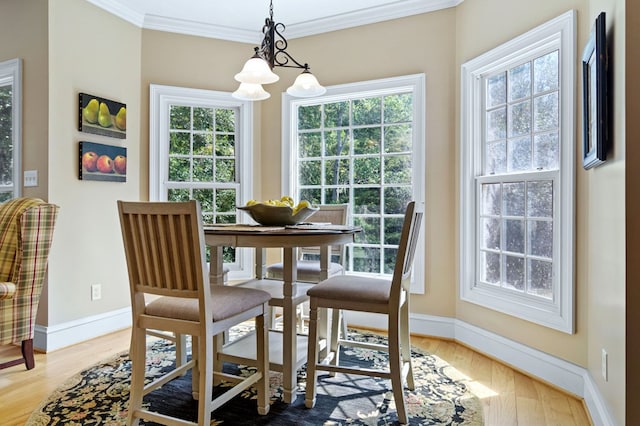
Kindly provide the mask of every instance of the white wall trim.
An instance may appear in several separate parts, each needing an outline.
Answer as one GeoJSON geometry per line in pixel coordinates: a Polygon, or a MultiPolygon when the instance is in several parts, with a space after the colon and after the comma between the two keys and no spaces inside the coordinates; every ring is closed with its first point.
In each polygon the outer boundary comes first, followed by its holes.
{"type": "MultiPolygon", "coordinates": [[[[580,366],[470,324],[456,319],[418,314],[410,314],[410,321],[412,333],[454,340],[490,357],[497,359],[512,367],[553,385],[580,398],[583,398],[594,425],[600,425],[607,426],[615,424],[606,402],[602,396],[588,370],[580,366]]],[[[386,316],[382,315],[357,312],[345,312],[345,318],[348,324],[384,330],[387,328],[386,316]]]]}
{"type": "Polygon", "coordinates": [[[120,309],[52,326],[35,325],[34,348],[41,351],[50,352],[68,346],[89,340],[113,332],[132,326],[132,316],[130,307],[120,309]]]}

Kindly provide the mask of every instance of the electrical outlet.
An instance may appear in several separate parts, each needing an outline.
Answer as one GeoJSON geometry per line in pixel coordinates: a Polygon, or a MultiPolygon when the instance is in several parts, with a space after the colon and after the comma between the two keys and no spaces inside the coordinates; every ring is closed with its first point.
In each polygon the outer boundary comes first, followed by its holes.
{"type": "Polygon", "coordinates": [[[608,355],[605,349],[603,347],[601,355],[601,370],[602,376],[605,381],[608,381],[608,355]]]}
{"type": "Polygon", "coordinates": [[[24,187],[37,187],[38,185],[38,171],[36,170],[30,170],[28,171],[24,171],[24,184],[23,182],[24,187]]]}
{"type": "Polygon", "coordinates": [[[91,287],[91,300],[93,301],[101,299],[101,284],[92,284],[91,287]]]}

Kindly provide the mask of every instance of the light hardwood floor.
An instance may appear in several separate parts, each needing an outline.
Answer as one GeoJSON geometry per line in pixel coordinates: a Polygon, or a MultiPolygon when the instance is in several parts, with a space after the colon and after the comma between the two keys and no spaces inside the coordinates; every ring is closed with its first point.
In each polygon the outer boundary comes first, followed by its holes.
{"type": "MultiPolygon", "coordinates": [[[[521,426],[541,426],[545,425],[570,426],[585,426],[592,425],[581,400],[534,379],[455,342],[420,336],[412,336],[412,344],[433,354],[448,362],[454,368],[458,378],[465,381],[473,393],[480,397],[483,404],[485,425],[490,426],[516,425],[521,426]]],[[[46,354],[36,354],[36,368],[27,372],[23,365],[0,370],[0,425],[5,426],[23,425],[31,413],[55,388],[69,377],[109,356],[128,349],[130,330],[125,330],[46,354]]],[[[19,355],[19,347],[0,346],[0,362],[19,355]]]]}

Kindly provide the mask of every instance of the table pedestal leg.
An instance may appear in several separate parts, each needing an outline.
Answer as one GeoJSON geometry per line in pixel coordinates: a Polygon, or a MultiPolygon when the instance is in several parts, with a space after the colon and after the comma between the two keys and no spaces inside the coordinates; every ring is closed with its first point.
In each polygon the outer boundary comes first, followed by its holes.
{"type": "Polygon", "coordinates": [[[296,366],[297,360],[296,307],[293,302],[293,296],[296,290],[297,272],[297,251],[293,248],[284,248],[283,251],[283,362],[283,398],[285,403],[292,403],[296,398],[297,376],[296,366]]]}

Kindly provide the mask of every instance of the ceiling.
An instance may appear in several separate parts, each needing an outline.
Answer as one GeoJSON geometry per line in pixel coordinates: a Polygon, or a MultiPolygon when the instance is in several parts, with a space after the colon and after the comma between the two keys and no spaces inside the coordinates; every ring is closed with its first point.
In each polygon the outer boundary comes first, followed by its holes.
{"type": "MultiPolygon", "coordinates": [[[[250,43],[259,43],[262,38],[261,30],[265,20],[269,15],[269,0],[86,0],[91,3],[141,28],[180,33],[250,43]]],[[[290,39],[429,12],[456,6],[464,0],[273,0],[274,21],[283,23],[286,27],[285,37],[290,39]]]]}

